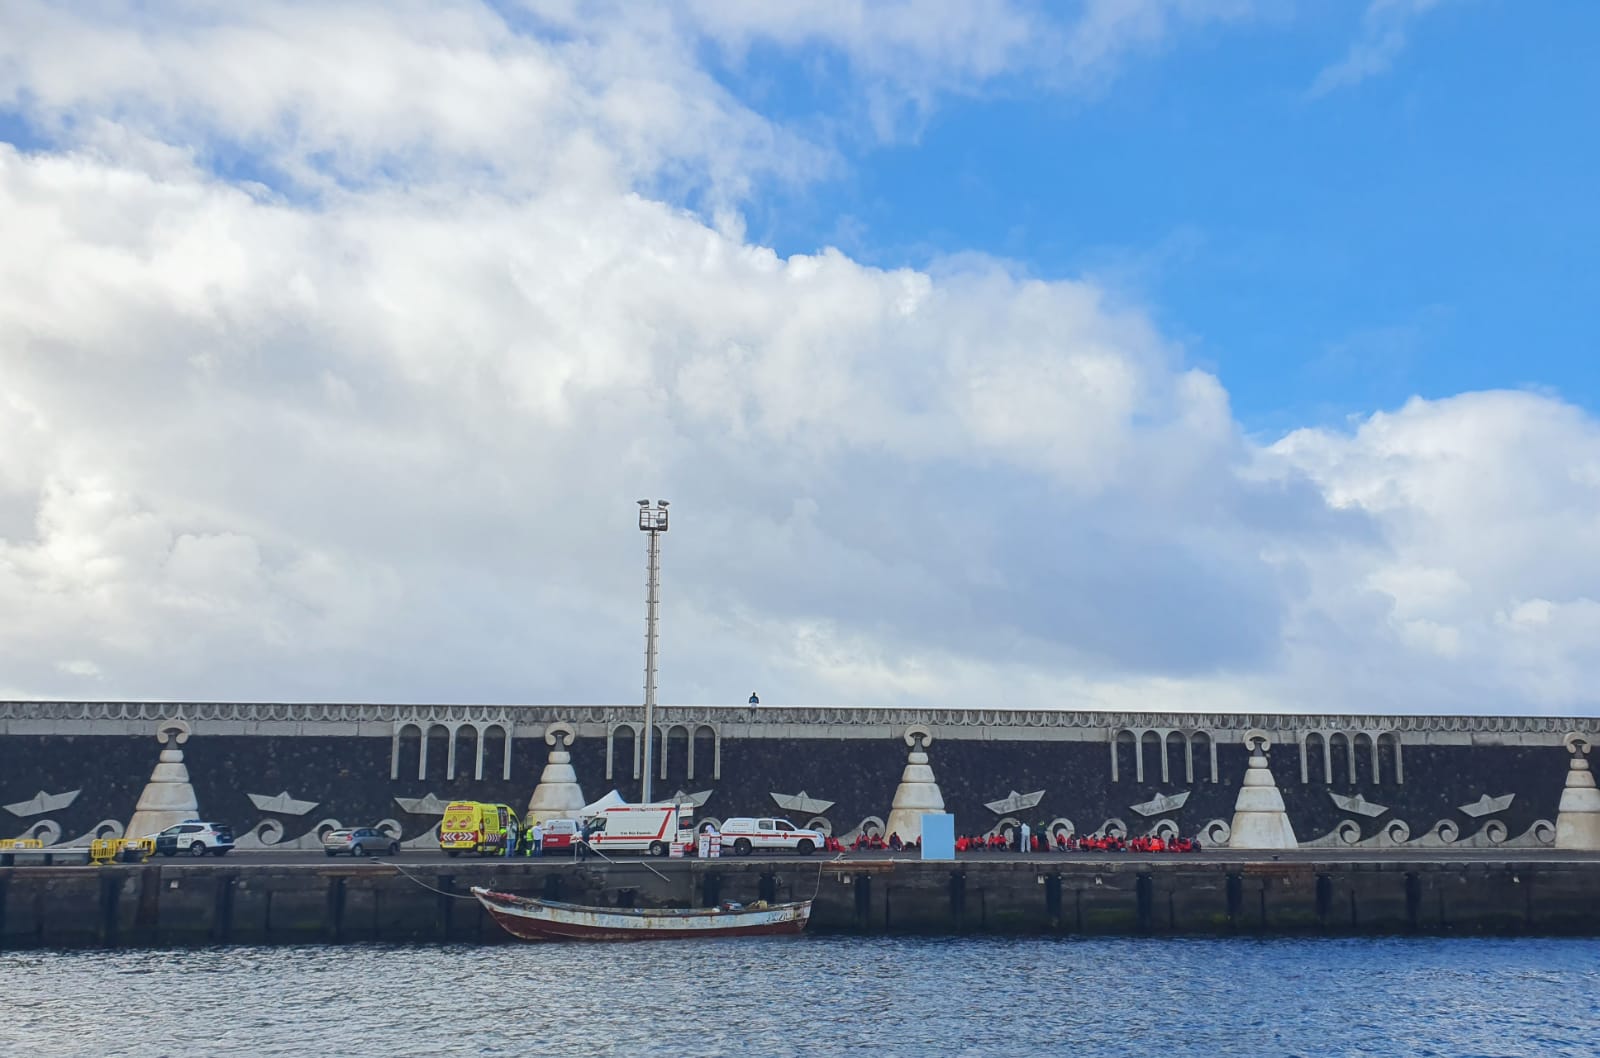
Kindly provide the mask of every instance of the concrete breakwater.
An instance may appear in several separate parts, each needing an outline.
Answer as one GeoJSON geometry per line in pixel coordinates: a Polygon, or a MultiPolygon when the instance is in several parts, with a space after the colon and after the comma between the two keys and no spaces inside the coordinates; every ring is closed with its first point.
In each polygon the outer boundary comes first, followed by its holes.
{"type": "Polygon", "coordinates": [[[857,860],[824,861],[480,862],[393,866],[386,864],[269,865],[229,862],[0,869],[0,944],[7,948],[179,945],[219,943],[498,942],[508,940],[465,893],[472,884],[598,906],[713,906],[723,901],[815,899],[814,932],[1104,934],[1391,933],[1600,935],[1600,859],[1536,855],[1518,859],[1346,861],[1310,858],[1194,862],[1184,857],[1012,858],[949,862],[857,860]]]}

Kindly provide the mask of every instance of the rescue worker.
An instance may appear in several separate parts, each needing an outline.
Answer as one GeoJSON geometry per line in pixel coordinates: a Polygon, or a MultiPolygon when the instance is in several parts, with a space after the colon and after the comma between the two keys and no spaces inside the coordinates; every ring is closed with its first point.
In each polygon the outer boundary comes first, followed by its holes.
{"type": "Polygon", "coordinates": [[[1030,828],[1027,823],[1022,823],[1018,832],[1017,848],[1019,852],[1028,852],[1030,848],[1030,828]]]}
{"type": "Polygon", "coordinates": [[[575,851],[575,858],[581,860],[586,859],[589,853],[589,845],[590,829],[589,822],[586,818],[581,825],[578,838],[574,843],[575,851]]]}
{"type": "Polygon", "coordinates": [[[520,837],[516,825],[508,821],[505,825],[503,840],[502,857],[509,858],[514,856],[519,845],[520,837]]]}

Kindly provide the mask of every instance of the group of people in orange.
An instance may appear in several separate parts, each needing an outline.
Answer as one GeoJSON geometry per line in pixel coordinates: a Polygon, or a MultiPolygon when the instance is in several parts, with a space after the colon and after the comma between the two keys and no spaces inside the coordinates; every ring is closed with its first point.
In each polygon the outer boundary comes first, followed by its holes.
{"type": "Polygon", "coordinates": [[[891,834],[887,840],[875,832],[858,834],[848,846],[841,846],[836,839],[829,837],[830,849],[837,846],[839,850],[860,851],[912,851],[921,849],[920,839],[909,842],[902,841],[898,833],[891,834]]]}
{"type": "MultiPolygon", "coordinates": [[[[1141,836],[1128,839],[1117,836],[1069,835],[1063,830],[1056,830],[1053,841],[1049,836],[1034,832],[1029,835],[1027,851],[1036,852],[1108,851],[1125,852],[1196,852],[1199,847],[1191,838],[1176,836],[1168,840],[1157,836],[1141,836]]],[[[1017,851],[1017,841],[1021,834],[1018,830],[1010,836],[1004,833],[958,837],[955,844],[957,853],[973,851],[1017,851]]]]}
{"type": "MultiPolygon", "coordinates": [[[[1199,851],[1199,845],[1190,838],[1178,836],[1167,839],[1156,836],[1141,836],[1128,839],[1117,836],[1069,835],[1063,830],[1057,830],[1053,838],[1036,832],[1030,833],[1027,851],[1038,853],[1052,852],[1101,851],[1154,853],[1199,851]]],[[[875,832],[862,832],[846,844],[830,834],[824,840],[824,849],[829,852],[862,851],[918,851],[921,847],[921,841],[904,842],[897,834],[891,834],[888,839],[875,832]]],[[[1020,831],[984,835],[958,836],[954,849],[959,853],[978,851],[1019,851],[1017,847],[1020,831]]]]}

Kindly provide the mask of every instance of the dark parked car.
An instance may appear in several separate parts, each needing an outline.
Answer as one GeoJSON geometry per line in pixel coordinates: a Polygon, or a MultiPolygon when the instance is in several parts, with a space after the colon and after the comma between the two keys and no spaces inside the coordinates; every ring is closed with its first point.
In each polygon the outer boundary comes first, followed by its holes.
{"type": "Polygon", "coordinates": [[[332,830],[323,836],[323,845],[326,855],[332,857],[344,852],[358,857],[376,854],[397,855],[400,847],[397,838],[378,830],[370,828],[332,830]]]}

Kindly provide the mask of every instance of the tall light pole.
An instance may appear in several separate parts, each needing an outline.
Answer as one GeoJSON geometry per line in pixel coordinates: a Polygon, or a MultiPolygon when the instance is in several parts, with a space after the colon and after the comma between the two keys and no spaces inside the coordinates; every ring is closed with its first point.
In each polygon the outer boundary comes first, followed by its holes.
{"type": "Polygon", "coordinates": [[[656,688],[657,628],[659,608],[660,552],[660,535],[668,530],[668,500],[658,500],[653,507],[649,500],[639,500],[639,530],[649,533],[648,554],[648,575],[644,694],[645,722],[641,803],[649,803],[651,799],[654,729],[653,718],[656,688]]]}

